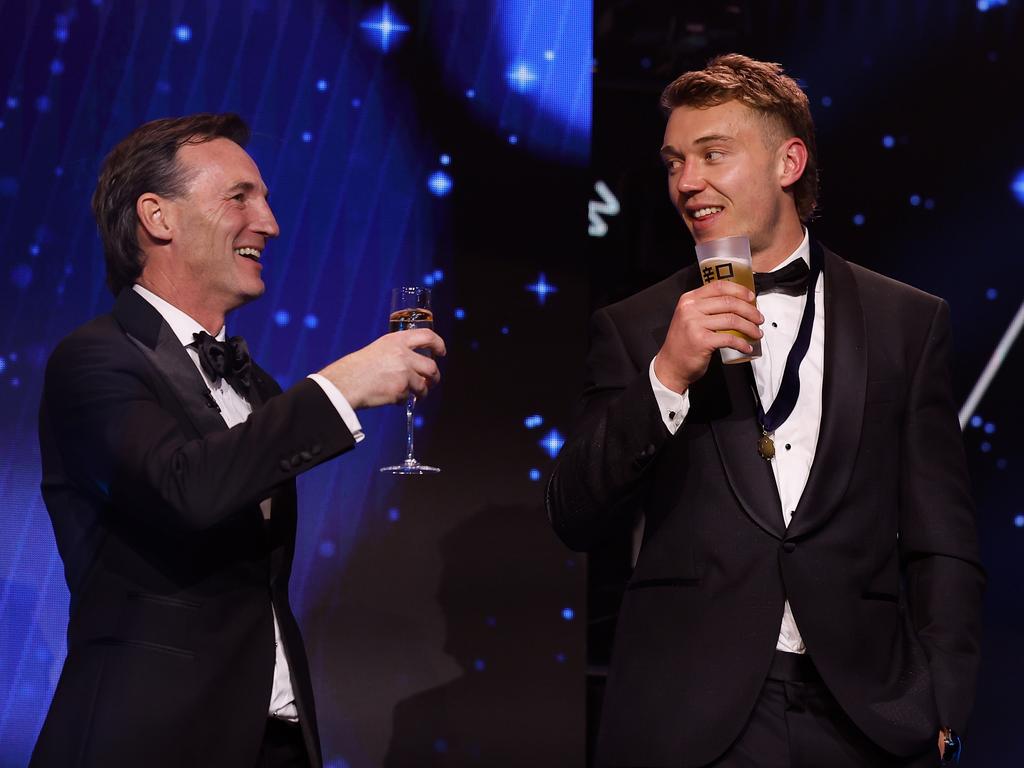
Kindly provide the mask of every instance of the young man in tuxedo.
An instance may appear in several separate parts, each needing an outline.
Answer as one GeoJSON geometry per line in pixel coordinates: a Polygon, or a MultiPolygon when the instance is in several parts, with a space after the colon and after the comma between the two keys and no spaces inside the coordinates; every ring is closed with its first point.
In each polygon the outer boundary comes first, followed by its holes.
{"type": "Polygon", "coordinates": [[[116,298],[113,310],[76,330],[60,343],[48,362],[40,418],[42,488],[71,593],[67,659],[32,759],[32,766],[319,766],[322,762],[307,659],[287,594],[297,523],[295,476],[353,448],[363,435],[355,411],[424,394],[440,379],[435,362],[415,349],[444,355],[444,341],[425,328],[389,334],[325,367],[284,392],[250,357],[244,339],[226,336],[225,315],[265,292],[261,272],[266,245],[280,233],[258,168],[243,148],[250,132],[238,115],[203,114],[146,123],[126,137],[105,159],[92,203],[106,255],[108,283],[116,298]]]}
{"type": "Polygon", "coordinates": [[[983,583],[965,460],[951,387],[949,311],[946,302],[845,261],[822,246],[805,226],[815,207],[817,184],[814,130],[806,97],[778,65],[727,54],[669,84],[661,97],[667,120],[662,151],[670,198],[698,244],[738,234],[748,238],[760,289],[757,296],[731,281],[702,282],[695,263],[655,286],[595,313],[581,425],[563,450],[546,492],[554,530],[573,549],[586,550],[614,520],[643,514],[643,542],[621,606],[597,749],[598,765],[756,767],[928,766],[952,758],[971,709],[979,657],[980,611],[983,583]],[[732,331],[761,342],[762,355],[750,364],[722,365],[718,349],[753,350],[746,340],[732,331]]]}

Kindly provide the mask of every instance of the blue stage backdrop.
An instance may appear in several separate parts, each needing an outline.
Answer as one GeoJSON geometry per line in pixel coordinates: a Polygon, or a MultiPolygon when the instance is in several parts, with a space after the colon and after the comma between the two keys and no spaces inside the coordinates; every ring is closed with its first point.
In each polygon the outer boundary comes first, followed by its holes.
{"type": "Polygon", "coordinates": [[[399,407],[364,414],[367,439],[356,451],[301,478],[300,532],[291,593],[309,645],[327,763],[332,768],[428,764],[432,758],[495,765],[531,743],[565,765],[578,761],[583,745],[583,562],[564,552],[545,528],[539,483],[561,444],[578,381],[560,374],[560,354],[533,350],[546,329],[585,314],[585,288],[578,288],[590,134],[592,9],[589,0],[400,1],[174,0],[0,0],[0,319],[0,766],[24,765],[38,733],[64,658],[68,600],[62,569],[40,494],[36,419],[44,361],[59,338],[112,305],[89,203],[102,157],[128,131],[152,118],[203,111],[237,111],[254,129],[249,150],[261,168],[282,233],[264,253],[266,296],[228,319],[231,333],[244,333],[263,364],[285,387],[384,332],[389,288],[417,282],[434,288],[439,330],[449,339],[444,384],[420,409],[419,452],[446,470],[438,478],[399,480],[379,475],[376,468],[401,456],[404,418],[399,407]]]}

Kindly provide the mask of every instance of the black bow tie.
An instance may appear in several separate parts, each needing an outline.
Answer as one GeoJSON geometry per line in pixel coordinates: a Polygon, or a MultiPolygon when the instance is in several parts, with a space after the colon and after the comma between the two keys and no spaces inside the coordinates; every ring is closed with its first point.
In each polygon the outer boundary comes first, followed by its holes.
{"type": "Polygon", "coordinates": [[[796,296],[803,295],[807,289],[809,270],[807,264],[803,258],[798,258],[783,268],[772,272],[754,274],[755,290],[757,294],[772,292],[779,292],[789,295],[796,296]]]}
{"type": "Polygon", "coordinates": [[[221,378],[228,382],[239,394],[247,394],[251,384],[251,361],[247,345],[243,337],[237,336],[229,338],[222,343],[204,331],[193,334],[195,340],[194,345],[197,350],[201,366],[214,385],[221,378]]]}

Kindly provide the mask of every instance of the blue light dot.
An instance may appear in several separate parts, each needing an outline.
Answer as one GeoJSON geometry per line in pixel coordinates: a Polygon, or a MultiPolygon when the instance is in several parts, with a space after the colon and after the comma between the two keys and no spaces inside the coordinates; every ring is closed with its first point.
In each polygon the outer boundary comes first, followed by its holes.
{"type": "Polygon", "coordinates": [[[185,43],[189,42],[192,37],[192,30],[190,26],[182,23],[174,28],[174,36],[178,42],[185,43]]]}
{"type": "Polygon", "coordinates": [[[912,194],[909,199],[911,205],[916,207],[920,205],[921,201],[920,195],[912,194]]]}
{"type": "Polygon", "coordinates": [[[361,99],[357,98],[353,98],[351,102],[352,107],[355,108],[359,108],[361,105],[361,99]]]}
{"type": "Polygon", "coordinates": [[[69,37],[69,29],[65,26],[58,26],[54,31],[54,37],[57,41],[62,42],[66,42],[69,37]]]}
{"type": "Polygon", "coordinates": [[[563,619],[567,621],[571,621],[574,618],[575,614],[572,608],[567,607],[562,610],[561,614],[563,619]]]}
{"type": "Polygon", "coordinates": [[[984,432],[987,434],[994,434],[996,431],[996,426],[993,422],[989,422],[984,425],[984,432]]]}
{"type": "Polygon", "coordinates": [[[450,165],[451,161],[451,157],[447,154],[442,154],[439,158],[439,162],[444,166],[450,165]]]}
{"type": "Polygon", "coordinates": [[[304,318],[304,325],[309,329],[316,329],[318,326],[318,319],[316,315],[311,314],[307,314],[304,318]]]}
{"type": "Polygon", "coordinates": [[[981,452],[986,453],[990,452],[992,447],[988,441],[984,441],[979,445],[981,452]]]}
{"type": "Polygon", "coordinates": [[[37,243],[30,244],[29,251],[30,255],[37,256],[40,252],[40,247],[37,243]]]}
{"type": "Polygon", "coordinates": [[[860,213],[856,213],[852,219],[853,223],[857,226],[861,226],[866,222],[866,217],[860,213]]]}
{"type": "Polygon", "coordinates": [[[1023,170],[1018,171],[1011,185],[1011,188],[1018,202],[1024,205],[1024,168],[1023,170]]]}
{"type": "Polygon", "coordinates": [[[990,8],[989,0],[977,0],[976,6],[979,12],[986,12],[990,8]]]}
{"type": "Polygon", "coordinates": [[[541,478],[541,473],[539,469],[534,468],[529,470],[529,477],[531,481],[539,481],[541,478]]]}
{"type": "Polygon", "coordinates": [[[983,420],[980,415],[974,415],[970,420],[970,425],[975,428],[982,426],[983,420]]]}
{"type": "Polygon", "coordinates": [[[512,145],[516,145],[518,142],[518,137],[513,134],[508,136],[508,143],[512,145]]]}
{"type": "Polygon", "coordinates": [[[333,541],[329,540],[323,540],[319,546],[319,553],[321,557],[328,558],[333,557],[336,551],[336,547],[333,541]]]}
{"type": "Polygon", "coordinates": [[[476,671],[483,671],[486,666],[484,659],[477,659],[473,661],[473,666],[476,671]]]}
{"type": "Polygon", "coordinates": [[[397,522],[400,518],[400,512],[397,507],[393,507],[388,510],[387,514],[388,518],[391,522],[397,522]]]}
{"type": "Polygon", "coordinates": [[[63,177],[64,170],[62,166],[59,166],[55,167],[54,172],[55,176],[59,177],[63,177]]]}
{"type": "Polygon", "coordinates": [[[424,424],[424,417],[421,415],[416,415],[413,420],[415,428],[422,428],[424,424]]]}
{"type": "Polygon", "coordinates": [[[439,269],[435,269],[432,274],[435,282],[441,282],[444,278],[444,274],[443,270],[439,269]]]}
{"type": "Polygon", "coordinates": [[[553,429],[538,443],[542,446],[552,459],[556,457],[564,443],[564,439],[556,429],[553,429]]]}
{"type": "Polygon", "coordinates": [[[519,62],[511,67],[506,74],[506,78],[513,89],[520,92],[525,92],[531,90],[534,84],[537,79],[537,75],[532,68],[526,62],[519,62]]]}
{"type": "Polygon", "coordinates": [[[550,61],[554,61],[555,57],[555,52],[549,49],[545,51],[543,55],[545,60],[550,61]]]}
{"type": "Polygon", "coordinates": [[[20,387],[20,379],[16,377],[11,379],[10,383],[13,388],[17,388],[20,387]]]}
{"type": "Polygon", "coordinates": [[[11,109],[17,109],[19,102],[17,98],[10,95],[6,100],[6,106],[11,109]]]}
{"type": "Polygon", "coordinates": [[[428,274],[423,276],[421,282],[428,287],[433,285],[435,281],[432,274],[428,274]]]}
{"type": "Polygon", "coordinates": [[[1019,528],[1024,528],[1024,514],[1017,514],[1014,519],[1014,525],[1019,528]]]}
{"type": "Polygon", "coordinates": [[[466,97],[470,99],[474,99],[476,95],[476,91],[473,89],[467,89],[465,93],[466,97]]]}
{"type": "Polygon", "coordinates": [[[289,324],[290,320],[290,313],[286,310],[281,309],[274,313],[274,320],[277,325],[283,327],[289,324]]]}
{"type": "Polygon", "coordinates": [[[58,75],[64,72],[64,65],[62,61],[58,59],[51,60],[50,68],[51,74],[58,75]]]}
{"type": "Polygon", "coordinates": [[[311,143],[313,136],[310,131],[304,131],[301,135],[302,141],[306,143],[311,143]]]}
{"type": "Polygon", "coordinates": [[[18,356],[17,352],[12,352],[8,355],[8,359],[13,362],[15,362],[18,360],[18,356]]]}
{"type": "Polygon", "coordinates": [[[894,147],[896,142],[892,135],[885,135],[882,139],[882,143],[885,148],[890,149],[894,147]]]}
{"type": "Polygon", "coordinates": [[[543,425],[543,417],[537,413],[529,416],[524,419],[524,426],[529,429],[537,428],[543,425]]]}
{"type": "Polygon", "coordinates": [[[557,663],[561,664],[565,662],[567,658],[565,653],[561,652],[557,652],[554,657],[557,663]]]}
{"type": "Polygon", "coordinates": [[[504,325],[501,329],[501,334],[504,335],[509,335],[509,327],[504,325]]]}
{"type": "Polygon", "coordinates": [[[821,105],[827,108],[831,106],[833,102],[832,98],[829,96],[823,96],[821,99],[821,105]]]}
{"type": "Polygon", "coordinates": [[[0,373],[4,372],[6,370],[7,366],[7,360],[2,357],[0,357],[0,373]]]}
{"type": "Polygon", "coordinates": [[[456,308],[454,311],[455,318],[461,320],[465,318],[466,314],[464,308],[456,308]]]}
{"type": "Polygon", "coordinates": [[[446,753],[448,748],[446,740],[440,738],[434,741],[433,747],[435,752],[442,753],[446,753]]]}
{"type": "Polygon", "coordinates": [[[446,195],[451,191],[453,184],[451,177],[442,171],[436,171],[427,178],[427,186],[430,192],[438,197],[442,197],[446,195]]]}
{"type": "Polygon", "coordinates": [[[935,201],[933,199],[929,198],[924,200],[924,207],[926,210],[930,210],[934,209],[935,205],[935,201]]]}
{"type": "Polygon", "coordinates": [[[998,290],[995,288],[988,288],[985,294],[986,298],[991,301],[996,300],[998,296],[998,290]]]}
{"type": "Polygon", "coordinates": [[[319,79],[316,83],[316,89],[321,92],[327,91],[328,87],[328,81],[325,79],[319,79]]]}
{"type": "Polygon", "coordinates": [[[35,103],[36,109],[40,112],[47,112],[50,110],[52,103],[50,98],[46,95],[42,95],[37,98],[35,103]]]}

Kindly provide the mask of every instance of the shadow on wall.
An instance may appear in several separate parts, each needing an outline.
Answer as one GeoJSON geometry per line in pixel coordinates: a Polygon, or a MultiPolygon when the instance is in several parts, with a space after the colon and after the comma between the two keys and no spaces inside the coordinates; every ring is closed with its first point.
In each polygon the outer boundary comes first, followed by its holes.
{"type": "Polygon", "coordinates": [[[578,558],[565,550],[550,531],[542,508],[521,506],[490,506],[476,513],[445,534],[440,544],[442,567],[437,597],[445,622],[444,652],[456,660],[463,673],[453,680],[403,699],[394,708],[392,738],[384,765],[388,768],[422,768],[426,766],[571,766],[579,763],[582,755],[583,719],[582,619],[566,611],[576,578],[566,578],[566,569],[583,569],[578,558]]]}

